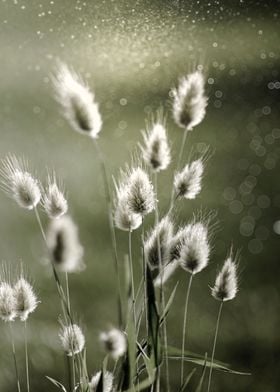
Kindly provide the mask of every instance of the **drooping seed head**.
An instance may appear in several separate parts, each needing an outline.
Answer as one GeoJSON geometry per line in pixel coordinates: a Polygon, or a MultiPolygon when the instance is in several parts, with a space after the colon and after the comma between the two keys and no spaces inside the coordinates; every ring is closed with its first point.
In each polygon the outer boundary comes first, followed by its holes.
{"type": "Polygon", "coordinates": [[[110,371],[105,371],[102,375],[101,371],[99,371],[92,377],[90,382],[89,384],[90,392],[95,392],[99,391],[106,392],[113,392],[113,375],[110,371]]]}
{"type": "Polygon", "coordinates": [[[153,123],[151,127],[147,129],[146,133],[143,133],[144,141],[144,146],[140,146],[143,156],[144,161],[156,172],[166,169],[170,163],[171,159],[170,153],[170,149],[168,144],[166,128],[163,122],[158,121],[153,123]]]}
{"type": "Polygon", "coordinates": [[[183,170],[175,175],[174,182],[175,195],[178,197],[183,197],[187,199],[194,199],[198,195],[201,190],[201,183],[204,167],[202,159],[198,159],[189,164],[187,164],[183,170]]]}
{"type": "Polygon", "coordinates": [[[144,243],[145,260],[150,266],[152,270],[160,271],[170,260],[170,247],[171,241],[173,234],[173,224],[168,216],[162,219],[154,228],[148,235],[144,243]]]}
{"type": "Polygon", "coordinates": [[[64,116],[69,122],[73,129],[83,134],[85,134],[93,138],[97,138],[102,126],[102,121],[98,106],[98,105],[95,101],[95,97],[93,93],[80,77],[73,71],[68,68],[66,64],[61,64],[56,74],[53,78],[53,82],[57,100],[63,109],[64,116]]]}
{"type": "Polygon", "coordinates": [[[207,226],[199,222],[188,225],[185,230],[184,238],[181,245],[179,262],[182,268],[190,273],[195,274],[199,272],[207,266],[209,259],[210,251],[210,247],[208,239],[208,231],[207,226]]]}
{"type": "Polygon", "coordinates": [[[123,332],[115,328],[114,328],[106,332],[102,332],[100,335],[100,339],[103,344],[105,349],[110,356],[115,360],[116,360],[121,357],[126,353],[127,347],[127,341],[125,336],[123,332]]]}
{"type": "Polygon", "coordinates": [[[51,221],[49,227],[47,234],[47,241],[50,254],[53,262],[58,269],[64,272],[76,272],[82,270],[84,266],[82,258],[84,252],[79,240],[77,227],[69,216],[65,215],[58,219],[51,221]]]}
{"type": "Polygon", "coordinates": [[[46,213],[52,219],[58,218],[67,213],[68,208],[68,204],[65,198],[63,190],[58,184],[54,173],[52,176],[48,175],[46,189],[43,195],[43,201],[42,203],[46,213]]]}
{"type": "Polygon", "coordinates": [[[10,284],[6,282],[1,282],[0,285],[0,318],[4,321],[8,322],[14,320],[17,314],[16,311],[16,300],[14,295],[14,291],[10,284]]]}
{"type": "Polygon", "coordinates": [[[38,304],[38,300],[30,283],[23,277],[20,277],[14,286],[14,295],[16,303],[16,313],[17,317],[19,317],[21,321],[26,321],[30,313],[34,312],[38,304]]]}
{"type": "Polygon", "coordinates": [[[196,71],[180,79],[178,88],[173,90],[174,101],[173,102],[173,116],[176,123],[179,127],[184,128],[190,130],[201,122],[205,116],[207,103],[207,98],[205,95],[205,82],[203,74],[199,71],[196,71]]]}
{"type": "Polygon", "coordinates": [[[28,166],[27,162],[23,159],[19,159],[12,155],[8,155],[6,158],[1,161],[0,178],[1,176],[1,188],[11,197],[16,201],[19,206],[30,210],[36,207],[39,202],[41,198],[41,194],[39,182],[30,174],[28,170],[28,166]]]}
{"type": "Polygon", "coordinates": [[[73,356],[81,352],[83,349],[85,345],[85,338],[83,333],[81,329],[78,325],[74,324],[66,326],[64,326],[62,328],[59,335],[63,349],[66,353],[69,356],[73,356]]]}
{"type": "Polygon", "coordinates": [[[221,270],[217,276],[214,287],[211,290],[212,296],[216,299],[222,301],[226,301],[234,299],[236,295],[238,290],[237,275],[237,269],[235,261],[234,262],[230,256],[225,262],[221,270]]]}

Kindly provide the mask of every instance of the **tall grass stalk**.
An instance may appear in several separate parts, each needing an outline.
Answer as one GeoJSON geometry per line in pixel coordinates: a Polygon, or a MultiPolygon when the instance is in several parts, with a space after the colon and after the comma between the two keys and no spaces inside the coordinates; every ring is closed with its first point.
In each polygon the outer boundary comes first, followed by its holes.
{"type": "Polygon", "coordinates": [[[16,379],[17,384],[17,388],[18,392],[21,392],[20,382],[18,368],[16,356],[15,344],[14,343],[13,331],[12,322],[9,322],[10,337],[11,341],[12,352],[14,363],[16,379]]]}
{"type": "Polygon", "coordinates": [[[184,355],[185,349],[186,333],[187,317],[188,311],[188,307],[190,294],[193,278],[193,274],[191,274],[189,279],[189,283],[188,283],[186,296],[184,314],[183,328],[182,339],[182,343],[181,362],[181,386],[183,385],[184,381],[184,355]]]}
{"type": "MultiPolygon", "coordinates": [[[[187,135],[190,130],[187,128],[186,127],[183,134],[181,146],[179,154],[175,171],[176,172],[180,169],[181,163],[183,156],[184,151],[187,137],[187,135]]],[[[171,201],[170,199],[169,213],[171,212],[174,206],[175,200],[175,190],[174,186],[172,186],[171,201]]]]}
{"type": "Polygon", "coordinates": [[[27,392],[30,392],[30,388],[29,371],[29,365],[28,348],[27,331],[27,322],[25,319],[24,324],[24,331],[25,349],[25,362],[26,372],[26,376],[27,392]]]}
{"type": "Polygon", "coordinates": [[[141,233],[141,237],[142,257],[142,270],[143,280],[143,284],[144,292],[143,290],[144,296],[144,304],[143,304],[145,315],[145,322],[147,337],[148,335],[148,318],[147,299],[147,278],[146,276],[147,272],[145,256],[144,245],[144,218],[142,215],[142,223],[141,227],[142,227],[141,233]]]}
{"type": "Polygon", "coordinates": [[[130,271],[131,287],[132,303],[133,313],[134,325],[136,329],[137,327],[136,322],[136,318],[135,299],[135,295],[134,276],[133,268],[132,253],[132,232],[130,229],[128,232],[128,238],[129,264],[130,271]]]}
{"type": "Polygon", "coordinates": [[[221,301],[219,308],[219,310],[216,325],[214,340],[213,345],[211,359],[210,369],[208,383],[207,392],[211,391],[210,390],[211,382],[213,367],[214,358],[215,354],[217,338],[219,329],[220,322],[222,309],[224,301],[221,301]]]}
{"type": "Polygon", "coordinates": [[[115,270],[117,277],[117,281],[118,289],[117,287],[118,297],[118,317],[119,327],[122,327],[123,322],[122,317],[121,289],[118,258],[116,236],[114,223],[113,216],[113,207],[110,187],[104,155],[96,139],[93,139],[94,144],[98,157],[102,175],[104,187],[105,196],[107,204],[108,215],[108,219],[110,231],[112,245],[112,249],[114,262],[115,270]]]}
{"type": "Polygon", "coordinates": [[[68,272],[65,272],[65,276],[66,288],[66,295],[68,308],[70,313],[71,313],[70,295],[69,289],[69,285],[68,272]]]}
{"type": "MultiPolygon", "coordinates": [[[[163,329],[164,345],[164,352],[166,372],[166,384],[167,392],[171,391],[170,390],[169,370],[168,353],[168,348],[167,327],[166,318],[164,318],[163,321],[162,325],[163,329]]],[[[163,289],[163,282],[162,278],[163,266],[161,251],[160,240],[159,235],[158,233],[157,240],[157,245],[159,258],[160,276],[160,301],[162,314],[164,312],[165,308],[165,297],[163,289]]],[[[158,202],[156,203],[155,214],[155,226],[158,226],[159,222],[159,215],[158,202]]],[[[154,175],[154,184],[156,196],[158,193],[158,179],[157,172],[155,172],[154,175]]]]}

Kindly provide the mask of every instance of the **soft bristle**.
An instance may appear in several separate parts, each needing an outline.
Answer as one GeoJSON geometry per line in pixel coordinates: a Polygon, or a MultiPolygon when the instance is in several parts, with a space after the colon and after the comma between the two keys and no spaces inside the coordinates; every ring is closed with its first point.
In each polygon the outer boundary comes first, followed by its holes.
{"type": "Polygon", "coordinates": [[[81,329],[78,325],[74,324],[67,326],[63,326],[61,331],[59,335],[61,342],[62,346],[64,350],[68,356],[73,356],[79,353],[83,350],[85,343],[85,338],[83,333],[81,329]]]}
{"type": "Polygon", "coordinates": [[[96,138],[101,130],[102,125],[102,121],[98,106],[95,100],[94,94],[90,91],[88,87],[78,75],[64,64],[61,63],[56,74],[53,78],[53,82],[56,94],[57,101],[59,102],[63,109],[64,115],[69,122],[73,129],[83,134],[86,134],[93,138],[96,138]]]}
{"type": "Polygon", "coordinates": [[[230,256],[225,262],[221,270],[217,276],[214,287],[211,289],[212,295],[215,299],[222,301],[226,301],[234,299],[237,293],[238,289],[237,274],[236,270],[237,270],[236,264],[230,256]]]}
{"type": "Polygon", "coordinates": [[[205,95],[205,91],[204,84],[205,83],[203,74],[199,71],[195,71],[180,80],[178,88],[173,90],[174,99],[173,104],[173,116],[176,123],[179,127],[187,129],[191,129],[200,123],[203,119],[206,113],[207,99],[205,95]]]}

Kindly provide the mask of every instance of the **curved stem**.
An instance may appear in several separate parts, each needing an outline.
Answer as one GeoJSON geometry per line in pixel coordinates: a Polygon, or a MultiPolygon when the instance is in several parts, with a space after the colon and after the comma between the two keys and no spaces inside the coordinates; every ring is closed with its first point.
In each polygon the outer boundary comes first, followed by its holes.
{"type": "Polygon", "coordinates": [[[27,333],[27,322],[25,319],[24,324],[24,331],[25,349],[25,356],[26,374],[27,392],[30,392],[30,388],[29,373],[29,368],[28,351],[27,333]]]}
{"type": "Polygon", "coordinates": [[[142,266],[143,282],[144,292],[143,290],[144,296],[144,303],[143,303],[145,314],[145,318],[147,337],[148,335],[148,321],[147,302],[147,278],[147,272],[145,256],[144,245],[144,218],[142,215],[142,229],[141,233],[142,253],[142,266]]]}
{"type": "Polygon", "coordinates": [[[181,362],[181,386],[183,385],[184,381],[184,355],[185,349],[186,331],[187,317],[189,300],[190,292],[193,278],[193,274],[191,274],[189,280],[189,284],[188,282],[186,297],[184,315],[183,327],[182,342],[181,362]]]}
{"type": "Polygon", "coordinates": [[[223,304],[223,301],[221,301],[219,308],[219,310],[216,325],[214,340],[213,344],[211,360],[210,369],[209,375],[207,392],[211,391],[210,390],[211,382],[213,367],[213,363],[215,354],[217,338],[218,334],[220,321],[223,304]]]}
{"type": "Polygon", "coordinates": [[[118,316],[119,326],[122,327],[122,314],[121,295],[121,291],[120,286],[121,288],[119,273],[119,267],[117,249],[117,245],[115,229],[113,218],[112,207],[112,203],[111,192],[108,177],[104,156],[96,139],[93,139],[95,148],[98,156],[102,175],[104,185],[104,189],[108,212],[108,217],[112,247],[113,255],[115,270],[117,276],[118,286],[118,316]]]}
{"type": "Polygon", "coordinates": [[[12,322],[10,320],[9,324],[10,334],[12,350],[13,357],[15,370],[16,376],[17,386],[18,392],[21,392],[21,388],[20,385],[18,369],[16,357],[16,353],[14,341],[13,334],[12,322]]]}
{"type": "MultiPolygon", "coordinates": [[[[186,128],[184,131],[180,150],[176,167],[175,172],[176,173],[180,168],[183,155],[186,141],[187,135],[189,131],[190,130],[186,128]]],[[[170,202],[169,210],[169,214],[172,210],[174,206],[175,196],[175,192],[174,185],[172,185],[172,190],[170,202]]]]}
{"type": "Polygon", "coordinates": [[[128,236],[129,258],[130,273],[131,281],[132,299],[133,314],[135,329],[136,327],[136,318],[135,301],[135,297],[134,278],[133,268],[132,257],[132,232],[133,231],[129,230],[128,236]]]}

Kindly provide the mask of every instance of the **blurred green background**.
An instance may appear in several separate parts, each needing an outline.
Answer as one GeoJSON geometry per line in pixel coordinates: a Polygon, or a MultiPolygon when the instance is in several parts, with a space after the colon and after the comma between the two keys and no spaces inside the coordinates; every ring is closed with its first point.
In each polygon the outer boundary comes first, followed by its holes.
{"type": "MultiPolygon", "coordinates": [[[[211,265],[195,279],[191,299],[187,348],[202,353],[210,351],[219,304],[210,296],[209,288],[231,245],[240,252],[240,291],[236,299],[225,306],[216,356],[236,369],[253,372],[250,377],[214,373],[213,391],[276,392],[280,386],[279,281],[280,188],[279,173],[280,132],[279,113],[280,108],[279,49],[280,28],[279,19],[279,1],[198,1],[52,0],[2,0],[0,4],[0,92],[0,154],[2,159],[8,152],[26,156],[39,177],[45,179],[46,167],[54,168],[65,183],[72,217],[79,226],[81,241],[85,248],[86,271],[70,277],[72,307],[85,330],[90,374],[98,370],[103,353],[98,342],[99,331],[116,324],[115,279],[111,255],[105,202],[97,158],[90,140],[72,131],[62,117],[54,100],[50,77],[58,59],[74,67],[87,81],[96,93],[104,121],[100,139],[111,172],[114,176],[135,151],[148,115],[162,104],[168,115],[168,129],[175,163],[183,132],[174,125],[171,114],[170,88],[176,85],[178,78],[198,64],[203,64],[207,77],[208,110],[204,122],[193,131],[188,139],[185,156],[201,152],[208,144],[214,153],[208,164],[201,194],[195,201],[181,202],[176,211],[176,223],[185,223],[196,210],[217,211],[219,229],[215,236],[211,265]]],[[[15,268],[21,260],[25,263],[42,302],[30,319],[30,356],[33,391],[48,392],[57,390],[46,380],[45,375],[65,380],[64,359],[57,336],[59,325],[60,306],[49,268],[45,264],[44,248],[33,214],[22,210],[2,193],[0,197],[0,222],[1,258],[15,268]]],[[[179,280],[179,285],[168,323],[170,343],[179,347],[187,276],[179,270],[166,286],[167,296],[179,280]]],[[[2,322],[0,326],[0,391],[15,392],[15,385],[7,326],[2,322]]],[[[160,210],[163,214],[168,204],[174,163],[169,171],[160,175],[160,210]]],[[[16,322],[15,331],[21,373],[24,377],[23,328],[16,322]]],[[[127,238],[125,233],[118,232],[119,255],[123,258],[127,250],[127,238]]],[[[172,391],[176,391],[179,384],[179,365],[172,363],[172,391]]],[[[139,233],[134,234],[135,263],[137,268],[139,233]]]]}

